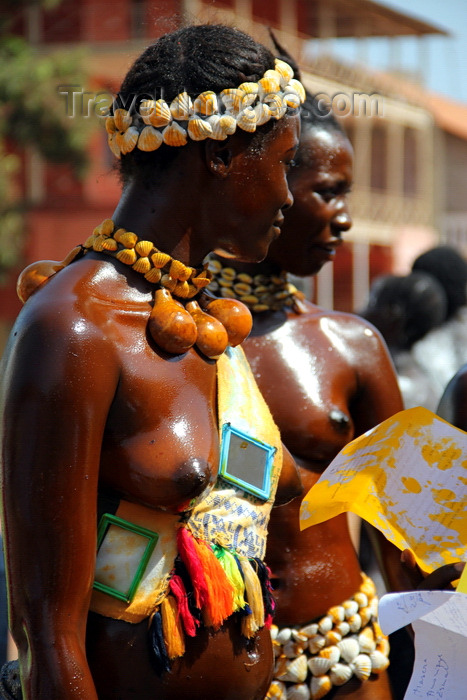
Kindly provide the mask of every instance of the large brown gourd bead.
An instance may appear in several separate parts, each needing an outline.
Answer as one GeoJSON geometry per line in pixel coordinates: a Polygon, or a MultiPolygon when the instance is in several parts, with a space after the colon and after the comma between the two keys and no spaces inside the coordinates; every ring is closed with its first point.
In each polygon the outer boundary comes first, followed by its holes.
{"type": "Polygon", "coordinates": [[[218,320],[209,314],[204,312],[196,301],[191,301],[185,306],[196,323],[198,333],[196,345],[203,354],[212,359],[217,359],[225,350],[229,341],[228,334],[223,324],[218,320]]]}
{"type": "Polygon", "coordinates": [[[154,305],[148,323],[148,329],[152,337],[159,347],[172,354],[182,354],[194,345],[198,334],[195,322],[189,313],[179,304],[173,300],[169,291],[163,288],[156,291],[154,305]]]}
{"type": "Polygon", "coordinates": [[[228,298],[220,298],[209,302],[205,310],[209,314],[213,316],[221,322],[227,331],[230,345],[234,347],[242,343],[248,336],[252,328],[252,317],[250,312],[246,305],[237,300],[228,298]]]}

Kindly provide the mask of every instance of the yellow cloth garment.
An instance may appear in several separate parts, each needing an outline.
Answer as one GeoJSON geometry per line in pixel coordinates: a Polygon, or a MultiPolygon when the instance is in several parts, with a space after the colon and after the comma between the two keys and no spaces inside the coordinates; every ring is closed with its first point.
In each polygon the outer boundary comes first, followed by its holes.
{"type": "Polygon", "coordinates": [[[282,445],[279,432],[266,403],[259,389],[243,350],[239,347],[230,348],[217,360],[218,376],[218,413],[220,431],[226,422],[252,436],[276,448],[271,475],[271,486],[269,498],[262,500],[219,478],[215,486],[195,507],[189,520],[189,526],[194,535],[236,551],[244,556],[264,559],[268,524],[282,465],[282,445]]]}

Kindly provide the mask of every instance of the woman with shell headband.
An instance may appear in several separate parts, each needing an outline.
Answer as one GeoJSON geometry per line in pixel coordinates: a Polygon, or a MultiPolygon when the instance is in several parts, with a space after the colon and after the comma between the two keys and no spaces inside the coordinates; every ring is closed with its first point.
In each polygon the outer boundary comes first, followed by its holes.
{"type": "MultiPolygon", "coordinates": [[[[286,214],[281,237],[273,243],[263,264],[245,265],[214,258],[209,265],[215,276],[209,288],[220,297],[240,299],[252,309],[254,324],[244,348],[262,392],[281,431],[282,438],[298,464],[305,492],[315,483],[332,459],[351,440],[403,408],[392,363],[381,336],[371,325],[354,315],[326,310],[308,302],[287,279],[287,271],[299,276],[314,275],[332,258],[352,224],[346,199],[352,184],[352,147],[341,127],[332,115],[323,115],[318,104],[309,96],[302,107],[300,146],[288,179],[295,203],[286,214]]],[[[363,574],[353,546],[345,514],[300,532],[299,521],[301,497],[273,511],[270,523],[267,552],[277,606],[273,631],[275,656],[275,678],[266,698],[288,700],[350,697],[360,700],[391,700],[393,696],[387,674],[389,646],[376,620],[377,601],[373,582],[363,574]]],[[[391,588],[409,589],[418,583],[417,576],[412,579],[410,553],[403,554],[410,565],[407,572],[400,565],[400,553],[386,543],[385,554],[391,588]]]]}
{"type": "Polygon", "coordinates": [[[123,82],[118,103],[106,124],[111,148],[120,159],[124,192],[112,217],[83,235],[83,242],[60,263],[45,261],[29,266],[18,279],[18,293],[25,304],[12,333],[3,361],[3,501],[11,628],[19,653],[19,667],[5,669],[0,683],[3,696],[39,700],[221,699],[261,700],[269,687],[273,664],[269,626],[273,606],[264,555],[266,530],[273,501],[286,502],[301,490],[293,460],[282,448],[277,429],[238,346],[251,329],[251,315],[241,302],[212,299],[203,289],[211,279],[202,262],[212,249],[248,261],[260,261],[280,231],[284,211],[293,203],[285,177],[299,141],[299,106],[305,94],[289,66],[245,34],[224,26],[195,26],[162,37],[136,60],[123,82]]]}

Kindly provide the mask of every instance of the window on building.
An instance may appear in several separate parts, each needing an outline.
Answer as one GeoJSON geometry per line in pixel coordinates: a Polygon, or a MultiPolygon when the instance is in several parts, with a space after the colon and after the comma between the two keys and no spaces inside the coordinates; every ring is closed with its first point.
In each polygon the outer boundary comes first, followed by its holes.
{"type": "Polygon", "coordinates": [[[382,125],[375,125],[372,130],[371,143],[371,165],[370,184],[372,189],[383,190],[387,189],[387,133],[386,128],[382,125]]]}
{"type": "Polygon", "coordinates": [[[417,134],[415,129],[411,128],[406,128],[404,132],[404,157],[403,180],[403,191],[405,196],[411,196],[416,195],[418,190],[417,183],[417,134]]]}

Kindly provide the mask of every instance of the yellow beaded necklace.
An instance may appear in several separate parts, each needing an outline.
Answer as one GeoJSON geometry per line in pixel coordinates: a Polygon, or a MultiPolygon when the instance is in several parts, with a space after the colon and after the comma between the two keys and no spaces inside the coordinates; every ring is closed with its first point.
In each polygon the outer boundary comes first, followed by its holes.
{"type": "Polygon", "coordinates": [[[184,299],[190,299],[210,283],[212,276],[206,265],[201,271],[186,265],[159,250],[151,241],[139,239],[137,235],[122,228],[117,228],[111,219],[107,219],[95,228],[93,233],[85,242],[83,247],[87,250],[92,250],[109,254],[143,275],[150,283],[159,284],[174,295],[184,299]]]}
{"type": "Polygon", "coordinates": [[[111,219],[106,219],[97,227],[83,245],[73,249],[62,262],[41,261],[28,266],[18,277],[17,293],[23,303],[47,280],[69,264],[91,251],[108,254],[129,266],[156,287],[154,295],[154,304],[148,320],[148,332],[159,347],[169,353],[182,354],[194,346],[210,359],[217,359],[225,350],[228,344],[235,346],[241,343],[248,335],[252,326],[251,314],[244,304],[234,299],[216,299],[202,291],[213,280],[207,264],[200,270],[188,266],[158,249],[151,241],[139,239],[137,235],[122,228],[117,228],[111,219]]]}

